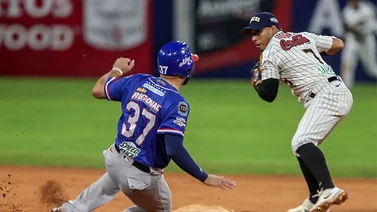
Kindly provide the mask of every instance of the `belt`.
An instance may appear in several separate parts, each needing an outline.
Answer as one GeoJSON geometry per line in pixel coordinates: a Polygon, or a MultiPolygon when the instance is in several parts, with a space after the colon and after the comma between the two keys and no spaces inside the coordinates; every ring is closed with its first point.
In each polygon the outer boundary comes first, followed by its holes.
{"type": "MultiPolygon", "coordinates": [[[[138,162],[135,159],[132,164],[135,167],[141,171],[146,172],[144,173],[149,173],[151,172],[150,167],[138,162]]],[[[120,152],[120,150],[118,146],[116,145],[114,145],[115,149],[119,154],[120,152]]]]}
{"type": "MultiPolygon", "coordinates": [[[[337,76],[333,76],[331,77],[330,77],[326,80],[329,82],[337,81],[338,80],[339,82],[339,78],[337,76]]],[[[315,93],[311,92],[310,94],[309,92],[309,97],[313,98],[317,95],[315,93]]]]}

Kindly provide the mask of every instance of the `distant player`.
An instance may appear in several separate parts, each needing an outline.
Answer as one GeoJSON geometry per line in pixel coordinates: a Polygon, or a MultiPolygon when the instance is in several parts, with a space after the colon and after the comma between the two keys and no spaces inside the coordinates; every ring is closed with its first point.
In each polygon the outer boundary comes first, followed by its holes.
{"type": "Polygon", "coordinates": [[[136,205],[123,211],[126,212],[169,212],[172,208],[172,197],[168,186],[164,178],[164,169],[169,163],[171,158],[180,168],[208,186],[214,186],[226,189],[231,189],[235,187],[234,181],[215,175],[209,175],[200,168],[194,161],[183,145],[183,139],[190,110],[189,103],[179,94],[179,89],[188,82],[194,69],[194,61],[199,60],[198,56],[192,54],[187,44],[180,41],[174,41],[163,46],[158,53],[158,62],[160,78],[145,74],[137,74],[126,77],[123,76],[133,68],[135,61],[127,58],[120,58],[116,60],[111,71],[100,78],[94,86],[92,94],[95,98],[121,102],[122,113],[119,119],[117,128],[118,132],[115,140],[115,144],[103,152],[107,172],[96,182],[80,193],[75,200],[64,203],[61,207],[51,210],[58,212],[86,212],[91,211],[112,200],[120,190],[136,205]]]}
{"type": "Polygon", "coordinates": [[[293,93],[303,105],[306,111],[301,120],[292,141],[292,150],[296,155],[310,192],[309,198],[296,208],[288,210],[288,212],[326,212],[332,205],[342,203],[348,198],[347,193],[333,184],[323,153],[318,147],[337,124],[350,112],[353,102],[352,94],[339,77],[335,75],[333,70],[322,58],[320,54],[332,55],[336,53],[343,47],[343,43],[339,38],[317,35],[306,32],[297,33],[289,32],[283,32],[279,25],[278,20],[270,13],[263,12],[255,14],[251,19],[249,26],[244,28],[242,32],[251,36],[257,48],[261,50],[260,65],[253,68],[252,84],[262,99],[268,102],[273,102],[277,95],[280,80],[291,87],[293,93]]]}
{"type": "Polygon", "coordinates": [[[377,66],[376,39],[374,34],[377,30],[377,23],[375,19],[374,5],[363,1],[355,0],[348,0],[348,4],[343,11],[343,17],[345,25],[345,47],[341,55],[341,76],[348,88],[352,88],[355,80],[355,72],[359,59],[360,59],[367,74],[377,79],[377,66]]]}

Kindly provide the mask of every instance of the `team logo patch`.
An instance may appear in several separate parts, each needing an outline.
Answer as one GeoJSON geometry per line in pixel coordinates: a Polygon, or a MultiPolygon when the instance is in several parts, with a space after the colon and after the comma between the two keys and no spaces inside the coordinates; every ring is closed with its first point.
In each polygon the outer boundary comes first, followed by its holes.
{"type": "Polygon", "coordinates": [[[134,143],[130,142],[124,142],[120,144],[119,147],[121,151],[124,154],[124,158],[127,159],[129,158],[132,159],[138,155],[141,150],[137,147],[136,146],[134,143]]]}
{"type": "Polygon", "coordinates": [[[143,93],[146,93],[146,89],[139,87],[138,87],[136,91],[143,93]]]}
{"type": "Polygon", "coordinates": [[[253,17],[252,17],[249,23],[254,22],[260,22],[260,18],[255,16],[253,17]]]}
{"type": "Polygon", "coordinates": [[[186,127],[186,120],[184,118],[180,117],[176,117],[176,119],[172,122],[174,123],[181,127],[186,127]]]}
{"type": "Polygon", "coordinates": [[[277,23],[278,23],[278,20],[275,18],[270,18],[271,21],[277,23]]]}
{"type": "Polygon", "coordinates": [[[188,106],[186,102],[179,102],[178,107],[178,113],[183,116],[187,116],[188,114],[188,106]]]}
{"type": "Polygon", "coordinates": [[[183,59],[182,60],[179,64],[179,67],[181,67],[186,64],[190,62],[192,62],[192,57],[190,54],[190,56],[183,59]]]}

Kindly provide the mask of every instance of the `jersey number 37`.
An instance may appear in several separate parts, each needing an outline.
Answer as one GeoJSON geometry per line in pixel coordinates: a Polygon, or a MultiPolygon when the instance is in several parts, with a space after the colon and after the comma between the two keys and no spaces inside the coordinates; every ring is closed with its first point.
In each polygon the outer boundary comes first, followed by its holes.
{"type": "Polygon", "coordinates": [[[135,102],[131,101],[125,106],[128,111],[132,110],[134,111],[134,115],[129,117],[127,121],[129,125],[127,129],[127,125],[123,123],[122,130],[122,135],[126,137],[127,138],[134,136],[135,129],[138,127],[143,127],[142,133],[138,136],[135,142],[136,144],[141,145],[145,139],[149,132],[153,127],[155,125],[156,117],[153,113],[151,113],[144,108],[143,109],[140,114],[140,106],[135,102]],[[138,126],[138,122],[141,114],[144,117],[148,120],[148,123],[144,126],[138,126]]]}

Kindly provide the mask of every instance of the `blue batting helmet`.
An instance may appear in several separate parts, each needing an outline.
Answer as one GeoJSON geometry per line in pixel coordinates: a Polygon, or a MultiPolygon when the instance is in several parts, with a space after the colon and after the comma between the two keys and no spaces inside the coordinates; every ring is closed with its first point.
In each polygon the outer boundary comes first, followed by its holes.
{"type": "Polygon", "coordinates": [[[185,42],[179,41],[174,41],[169,43],[168,43],[163,46],[158,53],[157,58],[158,68],[160,75],[173,76],[180,76],[186,78],[190,76],[194,69],[194,62],[200,58],[196,55],[191,53],[189,46],[185,42]]]}

